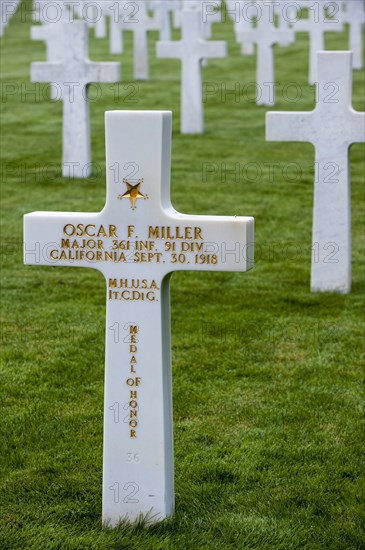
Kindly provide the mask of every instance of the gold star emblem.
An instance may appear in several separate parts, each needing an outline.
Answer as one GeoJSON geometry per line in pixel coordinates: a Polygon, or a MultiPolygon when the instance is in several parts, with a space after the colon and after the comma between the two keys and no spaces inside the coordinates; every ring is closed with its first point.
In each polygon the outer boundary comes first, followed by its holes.
{"type": "Polygon", "coordinates": [[[147,195],[141,193],[140,188],[141,184],[145,181],[142,179],[138,180],[137,184],[133,185],[129,183],[127,179],[123,179],[123,181],[127,186],[127,190],[123,195],[119,195],[117,199],[126,199],[124,198],[130,199],[131,203],[131,207],[133,211],[136,207],[135,204],[136,202],[139,198],[148,199],[147,195]]]}

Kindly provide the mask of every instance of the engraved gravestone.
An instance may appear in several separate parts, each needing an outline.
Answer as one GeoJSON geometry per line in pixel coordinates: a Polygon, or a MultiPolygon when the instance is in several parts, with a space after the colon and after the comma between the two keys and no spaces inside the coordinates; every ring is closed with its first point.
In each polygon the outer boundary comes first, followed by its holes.
{"type": "Polygon", "coordinates": [[[89,103],[86,90],[89,83],[106,82],[117,82],[120,78],[120,64],[112,62],[92,62],[87,58],[88,46],[88,28],[86,22],[78,21],[69,23],[60,23],[62,27],[62,60],[53,62],[37,62],[31,64],[31,81],[36,82],[51,82],[53,86],[57,85],[60,89],[63,102],[63,176],[70,177],[85,178],[91,174],[90,123],[89,103]]]}
{"type": "Polygon", "coordinates": [[[312,248],[311,291],[330,291],[348,293],[351,287],[351,237],[349,149],[352,143],[364,141],[365,131],[365,114],[354,111],[352,107],[352,52],[318,52],[318,79],[316,107],[313,112],[267,112],[266,125],[266,139],[270,141],[307,141],[315,145],[315,175],[312,248]]]}
{"type": "Polygon", "coordinates": [[[226,43],[223,41],[205,41],[202,37],[201,32],[201,12],[193,10],[186,10],[181,12],[182,16],[182,37],[181,41],[157,42],[157,57],[164,58],[177,58],[181,59],[182,68],[181,85],[181,132],[185,134],[203,133],[204,128],[203,115],[202,80],[201,60],[206,58],[225,57],[227,53],[226,43]]]}
{"type": "Polygon", "coordinates": [[[24,263],[29,264],[55,266],[92,267],[102,272],[106,280],[107,288],[104,423],[103,493],[103,522],[115,526],[122,517],[134,522],[141,514],[149,514],[150,521],[158,521],[172,514],[174,506],[172,404],[169,302],[169,283],[171,273],[178,270],[229,271],[246,271],[252,267],[253,217],[189,216],[175,211],[170,202],[171,112],[115,111],[106,113],[107,200],[104,209],[99,213],[35,212],[24,217],[24,263]],[[125,167],[132,163],[137,169],[134,179],[123,177],[125,167]]]}

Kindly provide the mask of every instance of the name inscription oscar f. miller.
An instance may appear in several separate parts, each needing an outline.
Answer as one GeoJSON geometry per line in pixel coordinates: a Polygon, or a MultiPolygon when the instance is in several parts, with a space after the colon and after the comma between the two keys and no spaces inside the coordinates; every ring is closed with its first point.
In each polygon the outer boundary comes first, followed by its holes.
{"type": "Polygon", "coordinates": [[[205,246],[202,227],[193,226],[147,226],[145,235],[141,239],[135,237],[136,229],[134,225],[125,226],[120,229],[115,224],[97,226],[93,224],[66,224],[58,246],[49,251],[50,260],[57,262],[58,260],[100,262],[131,263],[180,263],[192,264],[218,264],[217,245],[214,243],[209,243],[205,246]],[[163,244],[159,241],[168,241],[163,244]]]}

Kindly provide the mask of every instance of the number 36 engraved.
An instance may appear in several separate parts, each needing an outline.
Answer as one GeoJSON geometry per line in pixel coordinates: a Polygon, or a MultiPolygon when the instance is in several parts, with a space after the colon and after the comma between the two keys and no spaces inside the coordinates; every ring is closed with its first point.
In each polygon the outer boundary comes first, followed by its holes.
{"type": "Polygon", "coordinates": [[[141,459],[140,458],[140,454],[138,453],[127,453],[127,463],[140,463],[141,459]]]}

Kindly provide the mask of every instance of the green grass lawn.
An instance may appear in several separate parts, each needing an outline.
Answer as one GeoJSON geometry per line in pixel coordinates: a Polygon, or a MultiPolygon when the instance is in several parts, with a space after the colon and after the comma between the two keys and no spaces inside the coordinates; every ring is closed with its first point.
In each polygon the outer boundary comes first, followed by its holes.
{"type": "MultiPolygon", "coordinates": [[[[353,265],[353,290],[349,296],[309,293],[314,151],[310,143],[265,143],[265,107],[257,107],[244,86],[255,81],[255,58],[240,56],[230,21],[214,27],[214,38],[229,41],[229,58],[210,61],[203,77],[213,91],[205,103],[206,132],[201,136],[180,136],[180,63],[175,60],[156,60],[153,44],[158,34],[151,33],[151,81],[133,83],[131,37],[127,35],[119,93],[109,84],[102,85],[102,97],[91,104],[93,161],[103,170],[86,180],[71,181],[60,176],[62,105],[42,98],[43,85],[30,84],[30,62],[45,60],[44,44],[30,41],[30,18],[23,22],[18,11],[1,39],[1,114],[2,196],[1,200],[2,310],[0,549],[124,549],[128,550],[323,549],[364,549],[364,434],[362,364],[364,357],[364,144],[355,144],[351,150],[353,265]],[[22,266],[22,216],[35,210],[100,211],[105,199],[104,111],[114,109],[157,109],[173,111],[172,197],[175,209],[189,214],[246,215],[256,218],[256,266],[250,273],[175,273],[171,293],[176,503],[175,517],[156,525],[101,529],[101,498],[105,298],[105,281],[98,271],[22,266]],[[222,97],[221,91],[232,89],[239,83],[243,95],[222,97]],[[240,176],[223,172],[239,164],[240,176]]],[[[315,89],[307,85],[309,39],[301,33],[293,46],[276,49],[277,110],[313,110],[315,89]],[[301,91],[301,99],[290,103],[285,99],[285,84],[294,81],[301,91]]],[[[108,40],[96,40],[91,32],[90,57],[95,60],[118,60],[108,54],[108,40]]],[[[364,70],[354,72],[353,106],[364,111],[364,70]]],[[[348,35],[327,33],[326,49],[348,49],[348,35]]]]}

